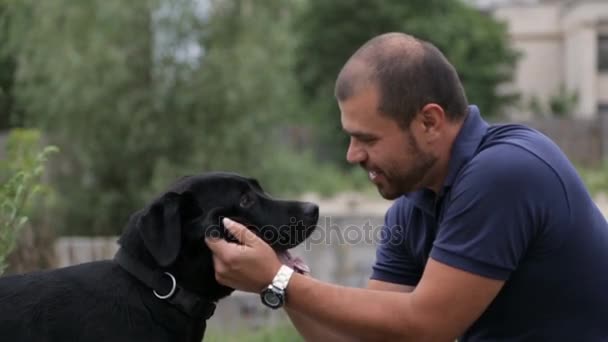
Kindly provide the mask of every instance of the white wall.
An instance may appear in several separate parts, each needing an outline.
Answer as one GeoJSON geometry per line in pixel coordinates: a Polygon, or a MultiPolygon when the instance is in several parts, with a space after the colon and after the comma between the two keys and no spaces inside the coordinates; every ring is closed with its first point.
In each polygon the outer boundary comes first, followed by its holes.
{"type": "Polygon", "coordinates": [[[579,103],[574,115],[580,117],[590,117],[596,115],[598,102],[608,100],[608,76],[599,76],[597,69],[597,46],[598,28],[604,29],[608,22],[608,0],[598,1],[551,2],[529,5],[509,5],[495,10],[493,14],[497,19],[507,23],[511,40],[514,47],[523,53],[515,73],[514,86],[522,93],[522,99],[525,105],[532,96],[536,96],[544,103],[555,93],[560,85],[564,84],[569,90],[579,92],[579,103]]]}
{"type": "Polygon", "coordinates": [[[561,30],[561,13],[560,6],[555,4],[542,4],[544,5],[508,6],[497,8],[494,12],[494,17],[499,20],[508,22],[510,35],[517,39],[533,36],[540,36],[550,34],[558,34],[561,30]]]}
{"type": "Polygon", "coordinates": [[[577,27],[573,27],[566,35],[565,39],[566,57],[565,65],[566,75],[566,85],[569,89],[578,91],[579,95],[579,101],[576,113],[573,114],[580,117],[591,117],[595,115],[597,111],[597,60],[596,55],[597,39],[597,35],[594,28],[582,25],[577,27]]]}
{"type": "Polygon", "coordinates": [[[555,5],[529,5],[525,6],[515,6],[498,8],[493,14],[497,19],[506,23],[513,47],[522,54],[515,71],[513,85],[520,93],[523,106],[510,114],[525,117],[532,114],[527,106],[532,98],[536,97],[541,103],[546,104],[549,98],[564,80],[563,66],[564,62],[563,53],[564,49],[562,35],[560,31],[560,22],[559,7],[555,5]]]}
{"type": "Polygon", "coordinates": [[[519,51],[525,52],[525,58],[521,59],[517,66],[514,79],[517,88],[521,94],[523,102],[528,102],[532,97],[536,97],[541,101],[545,102],[556,92],[559,85],[564,81],[564,77],[562,69],[563,62],[563,49],[561,41],[551,40],[521,40],[514,43],[514,47],[519,51]]]}

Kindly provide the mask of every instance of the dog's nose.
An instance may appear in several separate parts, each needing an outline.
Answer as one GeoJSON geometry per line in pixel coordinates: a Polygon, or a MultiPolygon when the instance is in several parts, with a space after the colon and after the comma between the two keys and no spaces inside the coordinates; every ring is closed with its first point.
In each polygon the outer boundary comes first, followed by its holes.
{"type": "Polygon", "coordinates": [[[316,204],[305,202],[307,203],[303,203],[303,214],[308,217],[317,217],[319,213],[319,208],[316,204]]]}

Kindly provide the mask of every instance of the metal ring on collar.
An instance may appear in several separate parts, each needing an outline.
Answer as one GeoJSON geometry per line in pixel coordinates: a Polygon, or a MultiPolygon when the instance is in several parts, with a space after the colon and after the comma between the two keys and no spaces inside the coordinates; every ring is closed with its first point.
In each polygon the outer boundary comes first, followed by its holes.
{"type": "Polygon", "coordinates": [[[153,292],[154,294],[157,298],[162,299],[167,299],[171,297],[175,293],[176,289],[177,286],[175,277],[171,274],[167,272],[163,272],[168,276],[169,276],[172,282],[172,288],[167,295],[159,295],[154,289],[153,292]]]}

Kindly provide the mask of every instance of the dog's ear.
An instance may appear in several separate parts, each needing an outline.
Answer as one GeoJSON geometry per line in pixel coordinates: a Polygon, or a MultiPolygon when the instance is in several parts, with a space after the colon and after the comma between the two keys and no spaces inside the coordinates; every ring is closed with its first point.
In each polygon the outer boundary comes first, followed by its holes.
{"type": "Polygon", "coordinates": [[[182,226],[180,208],[182,202],[179,194],[170,191],[151,204],[147,210],[142,213],[137,223],[139,232],[147,249],[155,259],[161,267],[166,267],[173,263],[177,258],[181,247],[181,238],[182,226]]]}

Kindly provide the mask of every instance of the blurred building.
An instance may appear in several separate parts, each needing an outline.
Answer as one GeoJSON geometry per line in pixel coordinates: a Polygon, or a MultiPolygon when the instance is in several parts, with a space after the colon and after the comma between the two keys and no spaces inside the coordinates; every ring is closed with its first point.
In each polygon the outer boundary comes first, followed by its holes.
{"type": "Polygon", "coordinates": [[[594,118],[601,112],[608,112],[608,0],[485,0],[478,0],[477,5],[481,8],[507,24],[513,46],[522,54],[517,67],[513,86],[522,95],[520,108],[516,108],[512,112],[528,116],[534,111],[534,104],[546,104],[553,98],[570,94],[576,94],[572,116],[582,118],[594,118]],[[560,94],[560,86],[567,92],[560,94]]]}

